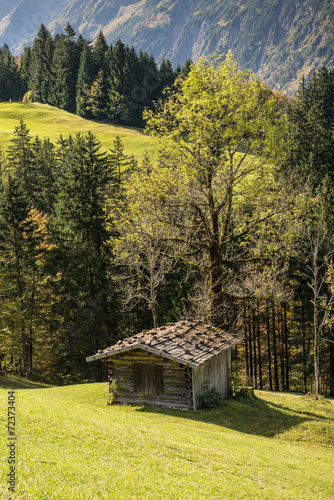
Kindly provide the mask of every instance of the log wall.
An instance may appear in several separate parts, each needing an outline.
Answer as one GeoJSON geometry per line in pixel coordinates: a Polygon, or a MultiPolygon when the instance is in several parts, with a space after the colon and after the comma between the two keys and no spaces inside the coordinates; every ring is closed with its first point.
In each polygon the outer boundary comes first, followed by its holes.
{"type": "Polygon", "coordinates": [[[192,376],[192,369],[176,362],[148,352],[140,349],[136,349],[113,357],[108,361],[109,373],[109,380],[116,380],[119,388],[115,395],[113,403],[124,403],[141,405],[148,404],[171,407],[186,409],[193,409],[192,376]],[[149,376],[156,376],[161,370],[162,374],[159,383],[155,380],[150,383],[149,376]],[[142,382],[138,383],[135,379],[135,372],[140,374],[142,382]],[[146,365],[150,366],[145,374],[142,373],[146,365]]]}

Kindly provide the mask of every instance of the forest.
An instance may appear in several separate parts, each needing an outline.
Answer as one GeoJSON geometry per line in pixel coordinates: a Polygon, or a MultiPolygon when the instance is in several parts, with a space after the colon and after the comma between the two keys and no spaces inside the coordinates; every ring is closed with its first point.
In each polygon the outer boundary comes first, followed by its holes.
{"type": "Polygon", "coordinates": [[[101,33],[93,46],[67,26],[65,35],[51,36],[42,25],[31,48],[16,61],[5,46],[0,52],[0,99],[46,102],[85,117],[145,127],[156,143],[157,155],[144,154],[139,162],[125,155],[122,141],[117,137],[113,150],[104,153],[94,134],[60,137],[56,144],[45,138],[32,137],[23,120],[17,125],[9,149],[1,153],[0,246],[0,369],[50,383],[69,383],[105,379],[104,365],[85,363],[85,357],[139,331],[183,318],[198,318],[244,335],[246,341],[234,351],[234,379],[257,388],[334,395],[334,337],[333,333],[334,275],[333,259],[334,177],[334,72],[325,67],[313,73],[310,81],[301,80],[296,96],[290,100],[265,86],[249,72],[238,69],[232,55],[193,64],[189,61],[175,72],[167,60],[158,69],[152,57],[124,46],[121,41],[108,48],[101,33]]]}
{"type": "Polygon", "coordinates": [[[64,28],[65,34],[52,36],[42,23],[31,47],[27,45],[17,64],[7,45],[0,50],[0,100],[5,101],[18,99],[27,102],[32,101],[50,104],[83,117],[101,120],[108,119],[116,123],[142,127],[144,124],[142,115],[145,108],[153,108],[153,102],[162,97],[165,88],[172,85],[178,75],[188,73],[190,61],[186,61],[183,67],[179,67],[174,70],[168,59],[162,61],[159,68],[153,56],[141,50],[138,55],[133,47],[126,46],[119,39],[114,46],[106,44],[104,36],[101,31],[94,44],[79,35],[76,40],[76,33],[69,24],[64,28]]]}

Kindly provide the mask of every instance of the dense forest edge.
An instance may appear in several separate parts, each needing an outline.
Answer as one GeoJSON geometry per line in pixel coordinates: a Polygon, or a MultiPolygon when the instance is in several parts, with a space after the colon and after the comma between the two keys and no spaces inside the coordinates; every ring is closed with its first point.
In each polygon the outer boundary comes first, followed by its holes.
{"type": "Polygon", "coordinates": [[[85,117],[139,126],[143,125],[156,142],[158,159],[144,153],[141,162],[125,154],[121,139],[117,136],[113,149],[105,153],[93,133],[62,136],[57,141],[31,136],[23,120],[17,125],[9,148],[1,156],[0,255],[1,304],[0,319],[0,361],[2,371],[50,383],[68,383],[101,380],[106,376],[103,364],[87,365],[84,358],[132,333],[186,317],[208,321],[244,335],[245,343],[234,350],[235,384],[245,383],[263,389],[334,394],[334,337],[332,333],[334,293],[333,251],[334,111],[334,72],[324,67],[313,74],[309,82],[302,80],[296,96],[291,101],[265,87],[248,72],[238,69],[232,55],[192,65],[190,61],[174,71],[167,60],[158,69],[152,57],[124,46],[121,41],[109,48],[101,34],[93,46],[66,26],[66,35],[51,36],[42,25],[31,48],[27,47],[18,64],[5,46],[0,52],[0,99],[45,102],[85,117]]]}
{"type": "Polygon", "coordinates": [[[22,55],[16,61],[6,44],[0,51],[0,101],[19,100],[26,102],[39,102],[49,104],[89,119],[106,120],[132,126],[142,127],[144,124],[142,115],[145,108],[153,108],[153,102],[162,97],[165,88],[171,86],[179,74],[185,74],[189,71],[190,61],[186,61],[183,67],[178,66],[174,71],[169,60],[163,60],[158,68],[154,57],[141,50],[138,55],[133,47],[126,46],[119,40],[113,45],[108,45],[101,31],[94,44],[79,35],[76,39],[76,33],[69,24],[64,28],[65,34],[58,34],[53,37],[42,24],[32,45],[25,47],[22,55]]]}

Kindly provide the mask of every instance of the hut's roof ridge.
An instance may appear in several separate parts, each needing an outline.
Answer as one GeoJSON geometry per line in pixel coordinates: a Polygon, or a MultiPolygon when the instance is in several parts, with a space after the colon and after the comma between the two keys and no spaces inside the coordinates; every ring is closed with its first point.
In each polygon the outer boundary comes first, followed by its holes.
{"type": "Polygon", "coordinates": [[[198,321],[183,320],[176,323],[169,323],[161,327],[143,331],[130,337],[119,341],[115,344],[103,350],[99,350],[96,354],[87,358],[87,362],[113,356],[134,349],[140,348],[174,360],[189,366],[196,367],[214,356],[236,345],[242,341],[243,337],[226,331],[218,327],[198,321]]]}

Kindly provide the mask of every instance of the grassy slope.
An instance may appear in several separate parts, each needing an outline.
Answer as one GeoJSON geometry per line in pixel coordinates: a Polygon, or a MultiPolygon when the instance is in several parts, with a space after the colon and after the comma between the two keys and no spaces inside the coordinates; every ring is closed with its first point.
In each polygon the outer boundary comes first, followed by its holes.
{"type": "Polygon", "coordinates": [[[90,131],[94,133],[102,144],[102,149],[107,150],[113,147],[113,142],[116,135],[119,135],[123,141],[125,154],[132,155],[133,153],[136,158],[141,158],[145,149],[151,150],[152,146],[152,142],[149,137],[145,136],[140,129],[118,126],[87,120],[76,115],[45,104],[35,103],[25,103],[3,102],[0,105],[0,145],[3,150],[6,150],[13,136],[14,129],[22,118],[33,136],[38,135],[40,138],[49,137],[53,143],[58,140],[61,134],[65,137],[72,133],[80,132],[84,134],[90,131]]]}
{"type": "Polygon", "coordinates": [[[4,485],[6,465],[6,402],[8,385],[15,385],[17,402],[17,450],[19,459],[17,496],[11,498],[60,500],[141,499],[261,499],[280,500],[333,499],[334,419],[334,402],[322,399],[318,401],[297,395],[257,392],[257,399],[249,404],[230,400],[217,410],[192,412],[121,406],[106,406],[107,384],[90,384],[77,386],[21,389],[18,383],[1,378],[0,382],[1,392],[0,420],[2,441],[0,448],[2,498],[7,498],[4,485]]]}

